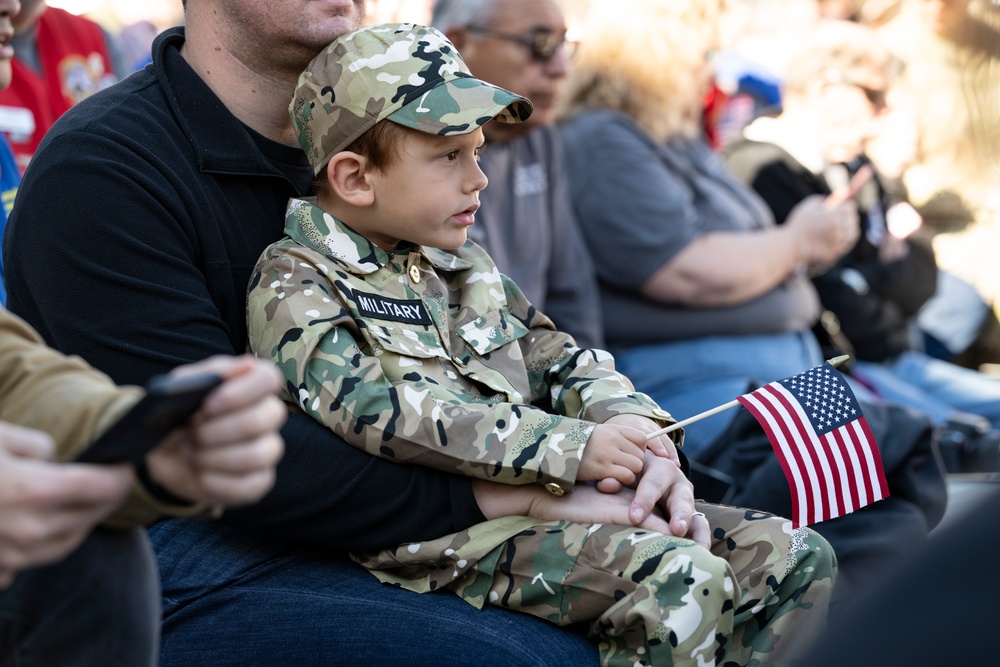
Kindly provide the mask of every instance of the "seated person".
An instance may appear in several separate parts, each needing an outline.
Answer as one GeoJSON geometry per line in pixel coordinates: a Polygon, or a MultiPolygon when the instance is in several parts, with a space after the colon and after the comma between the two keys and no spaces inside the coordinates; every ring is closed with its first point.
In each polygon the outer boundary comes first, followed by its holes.
{"type": "Polygon", "coordinates": [[[279,376],[271,365],[247,357],[218,357],[184,367],[183,373],[210,372],[223,376],[225,382],[210,394],[189,427],[176,430],[148,455],[138,478],[131,466],[67,463],[144,394],[137,387],[119,387],[77,358],[67,357],[46,347],[29,327],[12,314],[0,308],[0,485],[0,664],[87,665],[102,664],[155,665],[161,609],[156,568],[142,526],[162,516],[206,516],[220,512],[222,504],[233,506],[257,501],[271,488],[283,445],[277,431],[288,413],[275,395],[279,376]]]}
{"type": "Polygon", "coordinates": [[[318,178],[316,199],[291,199],[285,221],[287,237],[265,249],[249,283],[248,336],[254,352],[274,360],[285,376],[286,399],[361,450],[392,461],[418,463],[516,487],[512,496],[486,513],[491,520],[462,531],[354,555],[382,581],[423,593],[448,588],[479,608],[486,604],[523,611],[563,626],[585,621],[599,644],[603,664],[670,663],[691,659],[738,663],[790,659],[786,651],[822,627],[835,569],[827,544],[811,530],[787,530],[787,520],[757,516],[749,522],[740,508],[706,507],[690,515],[672,503],[691,492],[669,437],[645,437],[671,419],[618,373],[607,353],[579,348],[546,318],[467,236],[487,180],[477,163],[485,122],[519,123],[532,112],[528,100],[474,78],[443,34],[411,23],[364,28],[337,39],[303,72],[290,107],[294,127],[318,178]],[[528,517],[516,491],[526,485],[542,485],[555,496],[584,494],[618,492],[645,471],[665,467],[678,481],[670,496],[670,523],[651,516],[634,527],[626,513],[603,525],[528,517]],[[740,544],[758,538],[768,532],[775,551],[748,572],[740,544]],[[761,606],[776,611],[763,616],[753,611],[761,606]]]}
{"type": "MultiPolygon", "coordinates": [[[[856,209],[815,196],[800,203],[785,225],[778,226],[756,193],[732,176],[699,134],[707,54],[714,48],[718,3],[673,3],[666,0],[636,0],[628,13],[597,7],[586,17],[561,112],[571,197],[600,280],[606,339],[620,371],[642,391],[681,420],[726,403],[754,387],[810,369],[823,361],[812,327],[819,314],[818,298],[805,272],[831,265],[855,244],[858,233],[856,209]]],[[[940,519],[945,500],[944,477],[933,456],[930,419],[901,407],[863,401],[863,411],[879,444],[891,497],[859,511],[813,526],[833,544],[839,563],[838,598],[872,583],[890,569],[895,558],[926,542],[928,528],[940,519]]],[[[780,514],[791,512],[783,475],[766,438],[747,413],[733,410],[687,426],[684,450],[693,460],[723,473],[734,503],[780,514]]]]}
{"type": "Polygon", "coordinates": [[[569,201],[560,135],[551,124],[557,100],[567,73],[566,26],[560,7],[552,0],[484,0],[473,5],[455,0],[438,0],[433,7],[432,25],[448,37],[458,49],[471,72],[479,78],[529,98],[534,110],[526,122],[515,124],[487,123],[483,128],[487,143],[479,164],[491,183],[481,195],[475,225],[469,229],[470,238],[487,250],[500,271],[516,282],[529,301],[549,316],[560,330],[572,335],[581,347],[604,348],[596,275],[569,201]]]}
{"type": "Polygon", "coordinates": [[[49,6],[45,0],[21,0],[14,24],[15,32],[10,41],[15,53],[12,63],[14,71],[13,83],[0,93],[0,105],[5,111],[0,117],[0,129],[11,143],[18,168],[23,173],[40,142],[56,120],[72,106],[116,82],[119,78],[114,70],[112,39],[97,22],[59,7],[49,6]]]}
{"type": "MultiPolygon", "coordinates": [[[[263,248],[281,237],[288,198],[310,194],[314,175],[292,129],[288,106],[301,71],[332,39],[363,23],[366,3],[232,3],[215,0],[186,0],[184,27],[164,31],[153,44],[153,65],[73,106],[49,131],[28,172],[4,236],[4,262],[11,311],[23,316],[51,346],[82,357],[121,384],[140,384],[153,375],[218,354],[239,354],[246,350],[246,285],[263,248]],[[38,219],[59,220],[60,243],[52,243],[51,228],[38,219]]],[[[420,596],[383,585],[346,556],[346,550],[391,546],[419,531],[423,538],[453,532],[485,520],[482,510],[504,488],[416,465],[387,462],[354,449],[306,414],[290,414],[281,432],[287,447],[272,491],[259,503],[225,512],[216,523],[164,518],[147,529],[160,573],[162,616],[159,661],[161,667],[223,664],[366,664],[375,651],[407,664],[444,664],[470,649],[484,667],[502,667],[598,663],[595,643],[528,615],[492,608],[478,611],[452,595],[420,596]]],[[[566,502],[598,522],[614,495],[584,505],[568,494],[566,502]]],[[[664,488],[648,474],[635,493],[650,509],[664,488]]],[[[538,499],[529,510],[541,513],[550,494],[536,485],[538,499]]]]}
{"type": "MultiPolygon", "coordinates": [[[[861,233],[855,246],[830,269],[812,278],[823,306],[837,317],[839,328],[858,360],[852,374],[887,400],[909,406],[931,416],[935,424],[946,428],[948,421],[976,425],[984,435],[978,445],[991,445],[992,461],[979,461],[980,457],[965,457],[967,467],[979,463],[995,471],[1000,463],[1000,437],[985,432],[1000,425],[1000,383],[973,370],[930,357],[912,344],[914,317],[935,292],[939,277],[930,244],[892,234],[895,201],[877,174],[853,199],[860,213],[861,233]]],[[[727,161],[734,174],[762,195],[779,224],[784,223],[794,207],[809,196],[830,194],[862,168],[873,168],[863,153],[868,140],[879,132],[881,122],[891,121],[885,100],[893,61],[878,45],[871,30],[855,24],[835,22],[822,26],[809,41],[809,48],[794,58],[786,76],[783,111],[775,118],[760,117],[744,131],[744,138],[727,147],[727,161]]]]}

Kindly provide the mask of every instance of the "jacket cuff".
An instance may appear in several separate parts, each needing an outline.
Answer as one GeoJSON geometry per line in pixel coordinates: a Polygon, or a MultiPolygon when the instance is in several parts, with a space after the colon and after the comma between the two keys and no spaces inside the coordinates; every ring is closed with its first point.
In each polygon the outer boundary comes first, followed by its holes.
{"type": "Polygon", "coordinates": [[[150,490],[145,487],[138,477],[126,499],[118,509],[104,521],[104,525],[116,528],[124,528],[138,526],[149,526],[161,519],[169,517],[182,518],[217,518],[222,515],[223,506],[206,503],[186,503],[178,499],[177,503],[167,502],[157,498],[150,490]]]}
{"type": "Polygon", "coordinates": [[[553,495],[560,496],[572,491],[575,487],[584,450],[596,424],[591,422],[569,418],[561,418],[559,427],[550,433],[543,444],[545,450],[539,465],[537,482],[553,495]]]}
{"type": "MultiPolygon", "coordinates": [[[[634,414],[646,417],[654,421],[661,427],[667,427],[677,422],[669,412],[659,407],[651,401],[625,404],[620,409],[615,401],[605,401],[587,409],[587,418],[597,423],[603,423],[612,417],[624,414],[634,414]]],[[[670,433],[671,438],[678,447],[682,446],[683,429],[679,429],[670,433]]]]}

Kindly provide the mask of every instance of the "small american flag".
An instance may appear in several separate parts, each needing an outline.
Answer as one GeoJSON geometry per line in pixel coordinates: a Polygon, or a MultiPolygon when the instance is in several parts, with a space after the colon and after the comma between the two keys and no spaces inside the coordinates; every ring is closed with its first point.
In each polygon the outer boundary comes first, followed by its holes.
{"type": "Polygon", "coordinates": [[[881,460],[876,443],[854,395],[838,371],[828,362],[798,375],[771,383],[737,399],[757,420],[766,432],[791,488],[793,526],[800,527],[850,513],[889,495],[881,460]]]}

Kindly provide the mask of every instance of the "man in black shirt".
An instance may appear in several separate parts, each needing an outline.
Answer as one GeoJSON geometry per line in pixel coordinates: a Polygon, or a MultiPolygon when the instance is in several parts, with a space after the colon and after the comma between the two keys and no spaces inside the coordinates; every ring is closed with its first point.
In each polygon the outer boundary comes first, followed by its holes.
{"type": "MultiPolygon", "coordinates": [[[[154,44],[152,66],[74,107],[48,133],[27,174],[4,241],[11,309],[29,320],[52,346],[81,355],[120,382],[136,382],[181,363],[246,350],[245,289],[259,252],[281,236],[286,200],[311,190],[312,170],[294,140],[287,109],[300,71],[335,37],[360,24],[364,14],[363,0],[265,2],[261,0],[191,0],[186,3],[186,28],[167,31],[154,44]]],[[[160,568],[164,600],[161,664],[366,664],[389,657],[402,664],[446,664],[474,649],[477,665],[593,664],[598,652],[586,639],[532,618],[496,609],[478,611],[453,597],[414,595],[386,587],[341,555],[347,549],[365,550],[400,543],[403,536],[448,534],[485,520],[495,494],[518,488],[474,485],[467,478],[375,459],[349,446],[309,416],[292,414],[282,432],[287,447],[274,490],[257,506],[227,512],[219,525],[165,520],[149,529],[160,568]]],[[[673,491],[667,476],[650,471],[637,492],[646,508],[673,491]]],[[[556,499],[544,492],[523,511],[551,519],[573,496],[556,499]]],[[[594,522],[602,522],[601,508],[586,508],[594,522]]]]}

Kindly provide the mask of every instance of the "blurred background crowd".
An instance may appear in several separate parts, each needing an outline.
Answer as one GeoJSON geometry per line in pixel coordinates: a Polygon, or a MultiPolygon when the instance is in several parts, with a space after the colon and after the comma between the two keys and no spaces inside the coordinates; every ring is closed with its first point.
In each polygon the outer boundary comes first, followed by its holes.
{"type": "MultiPolygon", "coordinates": [[[[942,331],[935,343],[951,347],[949,355],[964,365],[992,373],[1000,359],[1000,329],[995,322],[1000,305],[1000,263],[994,259],[1000,244],[1000,183],[997,154],[1000,142],[1000,4],[995,0],[728,0],[722,4],[706,60],[713,83],[704,99],[704,129],[712,146],[722,152],[756,117],[778,115],[782,107],[781,90],[792,60],[822,22],[838,19],[866,26],[890,60],[883,104],[866,140],[865,153],[884,176],[899,184],[914,212],[888,221],[896,236],[914,236],[931,242],[939,268],[948,273],[951,287],[959,290],[953,302],[963,304],[961,332],[942,331]]],[[[120,77],[148,63],[150,42],[160,30],[183,23],[181,0],[48,0],[26,0],[25,6],[46,4],[97,21],[108,36],[115,74],[120,77]]],[[[430,22],[431,0],[370,0],[368,14],[369,23],[403,21],[430,22]]],[[[587,15],[611,0],[563,0],[571,40],[578,39],[587,15]]],[[[947,327],[949,314],[938,314],[929,327],[947,327]]]]}

